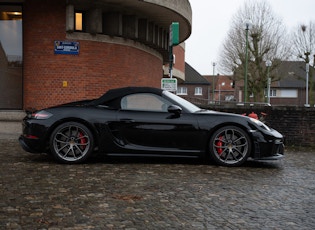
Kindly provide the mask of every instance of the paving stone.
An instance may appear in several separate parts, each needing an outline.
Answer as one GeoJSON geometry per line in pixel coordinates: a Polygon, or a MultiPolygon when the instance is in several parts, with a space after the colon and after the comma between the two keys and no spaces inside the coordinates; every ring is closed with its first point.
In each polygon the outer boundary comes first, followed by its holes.
{"type": "Polygon", "coordinates": [[[45,229],[49,230],[106,229],[140,230],[145,229],[294,229],[315,229],[315,152],[311,151],[305,152],[288,150],[284,159],[280,161],[260,162],[247,162],[244,166],[232,168],[204,164],[199,161],[176,159],[109,158],[98,156],[84,164],[74,165],[57,164],[52,157],[42,154],[32,154],[23,152],[16,139],[3,137],[0,141],[1,166],[0,171],[0,229],[45,229]]]}

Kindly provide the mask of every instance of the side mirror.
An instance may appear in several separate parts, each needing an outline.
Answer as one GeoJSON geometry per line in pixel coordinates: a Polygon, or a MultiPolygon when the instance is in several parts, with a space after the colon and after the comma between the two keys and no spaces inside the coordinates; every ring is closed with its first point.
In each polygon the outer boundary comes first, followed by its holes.
{"type": "Polygon", "coordinates": [[[176,105],[170,105],[168,108],[168,112],[178,116],[181,114],[182,110],[182,108],[176,105]]]}

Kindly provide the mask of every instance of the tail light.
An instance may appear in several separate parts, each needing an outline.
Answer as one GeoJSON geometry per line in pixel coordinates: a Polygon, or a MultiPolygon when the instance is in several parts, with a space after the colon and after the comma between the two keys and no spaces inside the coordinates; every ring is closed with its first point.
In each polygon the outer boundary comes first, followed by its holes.
{"type": "Polygon", "coordinates": [[[54,115],[44,110],[39,110],[41,111],[37,111],[29,114],[28,115],[29,118],[38,119],[42,120],[50,118],[50,117],[54,115]]]}

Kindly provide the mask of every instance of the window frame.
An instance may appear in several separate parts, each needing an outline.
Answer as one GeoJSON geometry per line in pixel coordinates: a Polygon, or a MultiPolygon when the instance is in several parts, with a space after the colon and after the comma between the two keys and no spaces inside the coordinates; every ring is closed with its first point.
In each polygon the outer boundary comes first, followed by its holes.
{"type": "Polygon", "coordinates": [[[203,92],[202,87],[195,87],[195,90],[194,95],[201,96],[203,95],[203,92]]]}
{"type": "Polygon", "coordinates": [[[177,88],[176,94],[179,95],[188,95],[187,91],[188,93],[187,87],[181,86],[177,88]]]}

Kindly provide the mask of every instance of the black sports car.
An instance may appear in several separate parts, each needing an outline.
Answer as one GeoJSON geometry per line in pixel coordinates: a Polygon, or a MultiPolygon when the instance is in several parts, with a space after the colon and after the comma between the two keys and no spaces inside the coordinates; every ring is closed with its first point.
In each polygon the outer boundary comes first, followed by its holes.
{"type": "Polygon", "coordinates": [[[63,163],[79,163],[85,161],[93,152],[119,156],[187,157],[209,159],[220,165],[229,166],[238,166],[245,162],[249,157],[253,159],[279,159],[284,155],[283,136],[278,132],[268,127],[257,119],[235,114],[217,112],[202,109],[181,98],[170,92],[155,88],[145,87],[127,87],[110,90],[98,99],[74,102],[33,112],[29,112],[23,121],[23,133],[19,139],[21,145],[27,152],[52,154],[57,160],[63,163]]]}

